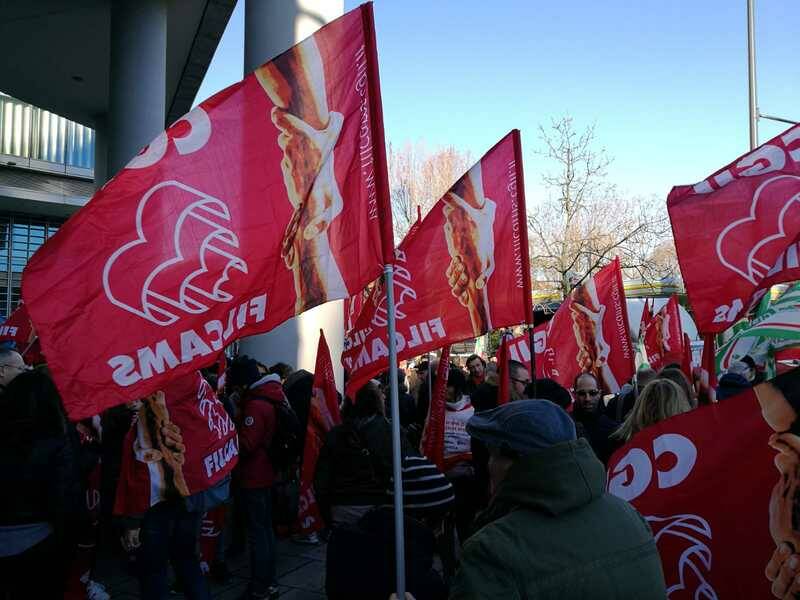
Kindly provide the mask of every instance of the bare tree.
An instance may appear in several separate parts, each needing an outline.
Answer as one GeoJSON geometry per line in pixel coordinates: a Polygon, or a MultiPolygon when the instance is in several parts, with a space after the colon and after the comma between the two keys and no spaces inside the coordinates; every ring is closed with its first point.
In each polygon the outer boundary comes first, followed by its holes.
{"type": "Polygon", "coordinates": [[[565,296],[576,285],[616,256],[620,257],[623,268],[649,281],[653,280],[660,271],[651,258],[654,252],[669,252],[662,244],[668,239],[669,225],[663,200],[653,199],[646,201],[621,196],[615,186],[607,181],[607,169],[611,161],[604,149],[596,149],[594,125],[577,132],[570,117],[552,121],[550,128],[539,127],[543,148],[539,153],[556,168],[541,176],[549,197],[531,209],[528,220],[534,288],[555,290],[565,296]]]}
{"type": "Polygon", "coordinates": [[[452,147],[443,148],[428,152],[422,143],[413,146],[407,142],[400,150],[389,143],[388,159],[390,192],[393,215],[395,242],[398,243],[416,220],[419,206],[423,216],[471,166],[470,154],[461,152],[452,147]]]}

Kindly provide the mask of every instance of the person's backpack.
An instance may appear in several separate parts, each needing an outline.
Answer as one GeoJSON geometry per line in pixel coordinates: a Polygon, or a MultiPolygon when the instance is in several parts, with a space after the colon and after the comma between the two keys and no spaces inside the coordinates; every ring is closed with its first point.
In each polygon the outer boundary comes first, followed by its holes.
{"type": "Polygon", "coordinates": [[[272,464],[276,471],[286,471],[298,461],[302,453],[302,430],[298,417],[287,401],[273,399],[263,395],[258,397],[268,402],[274,407],[276,418],[276,428],[268,451],[272,464]]]}

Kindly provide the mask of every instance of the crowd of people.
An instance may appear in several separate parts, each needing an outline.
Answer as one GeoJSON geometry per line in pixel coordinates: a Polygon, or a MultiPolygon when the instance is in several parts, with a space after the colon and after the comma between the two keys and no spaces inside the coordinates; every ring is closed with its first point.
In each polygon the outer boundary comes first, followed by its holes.
{"type": "MultiPolygon", "coordinates": [[[[276,534],[311,544],[327,540],[326,589],[329,598],[388,598],[394,589],[392,438],[387,379],[369,381],[353,398],[339,398],[342,422],[329,431],[320,450],[314,478],[314,492],[324,526],[321,532],[301,532],[297,524],[298,480],[312,398],[313,374],[281,363],[268,367],[243,355],[228,364],[222,387],[215,366],[168,390],[76,423],[69,421],[45,366],[29,367],[15,350],[0,350],[0,402],[4,413],[0,475],[7,492],[0,501],[0,575],[6,598],[83,598],[103,600],[110,596],[92,575],[98,544],[116,555],[139,579],[142,598],[161,599],[177,589],[190,598],[210,598],[207,577],[226,578],[229,556],[248,550],[252,575],[245,598],[276,598],[276,534]],[[201,544],[200,531],[215,528],[214,542],[201,544]],[[37,577],[42,564],[49,565],[49,577],[37,577]]],[[[605,466],[614,451],[642,429],[707,401],[676,364],[657,372],[643,367],[617,395],[607,396],[592,373],[578,375],[570,391],[548,378],[533,381],[526,366],[512,360],[507,367],[509,402],[500,402],[498,366],[474,354],[461,366],[451,362],[446,380],[443,463],[438,466],[420,451],[438,365],[425,360],[398,371],[408,591],[416,598],[557,597],[649,598],[664,597],[664,581],[653,538],[642,518],[627,504],[605,494],[605,466]]],[[[754,381],[744,362],[719,382],[724,398],[727,378],[740,388],[754,381]]]]}

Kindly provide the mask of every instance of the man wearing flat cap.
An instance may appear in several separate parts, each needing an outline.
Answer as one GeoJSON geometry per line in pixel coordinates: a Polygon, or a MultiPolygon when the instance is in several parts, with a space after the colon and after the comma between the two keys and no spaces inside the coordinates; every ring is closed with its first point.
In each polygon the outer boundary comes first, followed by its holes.
{"type": "Polygon", "coordinates": [[[478,516],[475,533],[467,540],[450,593],[451,600],[487,598],[520,599],[524,598],[593,599],[666,599],[664,578],[655,542],[649,527],[637,511],[626,502],[605,492],[606,483],[605,470],[585,439],[577,439],[572,419],[560,407],[546,400],[521,400],[472,416],[466,430],[490,449],[489,467],[492,499],[487,509],[478,516]]]}

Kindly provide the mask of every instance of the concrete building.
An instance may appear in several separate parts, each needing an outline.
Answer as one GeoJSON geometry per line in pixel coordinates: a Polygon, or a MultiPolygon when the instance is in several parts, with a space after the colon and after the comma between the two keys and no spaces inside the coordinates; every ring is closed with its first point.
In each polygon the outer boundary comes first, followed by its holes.
{"type": "MultiPolygon", "coordinates": [[[[6,318],[19,302],[22,270],[30,257],[101,185],[171,123],[190,110],[237,0],[39,0],[3,2],[0,37],[3,41],[3,59],[0,63],[0,202],[0,318],[6,318]]],[[[343,0],[239,0],[245,4],[244,73],[249,71],[300,41],[343,12],[343,0]]],[[[243,341],[243,350],[269,364],[280,361],[313,371],[319,329],[324,327],[337,366],[343,331],[341,301],[318,308],[264,336],[243,341]]],[[[336,378],[341,387],[341,371],[336,378]]]]}

